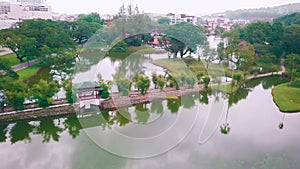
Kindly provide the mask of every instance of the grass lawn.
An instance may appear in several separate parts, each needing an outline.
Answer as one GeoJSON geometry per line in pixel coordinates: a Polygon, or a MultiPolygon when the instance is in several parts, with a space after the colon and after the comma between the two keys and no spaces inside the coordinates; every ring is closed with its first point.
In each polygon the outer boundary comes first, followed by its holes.
{"type": "Polygon", "coordinates": [[[19,60],[17,59],[15,54],[13,52],[12,54],[8,54],[6,55],[0,56],[0,61],[2,61],[7,62],[9,66],[12,66],[20,64],[19,60]]]}
{"type": "MultiPolygon", "coordinates": [[[[168,70],[172,73],[179,74],[183,73],[184,74],[189,74],[191,73],[191,69],[187,67],[187,65],[180,59],[160,59],[158,60],[154,60],[153,63],[154,64],[158,66],[162,67],[168,70]]],[[[204,67],[202,66],[203,69],[201,70],[205,71],[204,67]]],[[[201,69],[201,67],[198,68],[201,69]]]]}
{"type": "Polygon", "coordinates": [[[27,68],[23,69],[19,71],[17,71],[17,73],[19,76],[20,80],[24,80],[29,78],[34,75],[37,74],[37,73],[40,68],[39,66],[35,65],[33,66],[31,66],[27,68]]]}
{"type": "Polygon", "coordinates": [[[289,83],[284,83],[275,87],[272,91],[272,93],[274,101],[281,111],[286,112],[300,112],[300,88],[289,87],[288,84],[289,83]]]}
{"type": "Polygon", "coordinates": [[[209,74],[211,76],[225,76],[225,71],[222,66],[223,65],[220,65],[213,63],[210,64],[208,69],[207,71],[206,66],[203,61],[199,62],[198,61],[191,63],[188,67],[187,65],[182,59],[176,58],[178,59],[164,59],[154,60],[153,63],[154,64],[158,66],[162,67],[168,70],[172,73],[179,74],[183,73],[189,75],[192,71],[196,77],[198,72],[202,72],[204,76],[205,75],[209,74]]]}
{"type": "Polygon", "coordinates": [[[98,43],[93,43],[91,44],[86,45],[82,48],[87,49],[107,49],[107,45],[98,43]]]}
{"type": "Polygon", "coordinates": [[[132,54],[151,54],[156,52],[157,51],[153,48],[148,46],[131,46],[133,47],[128,47],[128,51],[123,53],[115,52],[110,52],[107,54],[110,58],[117,59],[124,59],[132,54]]]}

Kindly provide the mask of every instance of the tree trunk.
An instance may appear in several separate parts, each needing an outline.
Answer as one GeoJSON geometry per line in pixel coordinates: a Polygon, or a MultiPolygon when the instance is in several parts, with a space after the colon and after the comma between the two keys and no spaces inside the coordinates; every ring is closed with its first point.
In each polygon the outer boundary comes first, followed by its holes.
{"type": "Polygon", "coordinates": [[[21,62],[19,63],[23,63],[23,57],[20,56],[16,53],[15,53],[17,57],[17,59],[21,62]]]}

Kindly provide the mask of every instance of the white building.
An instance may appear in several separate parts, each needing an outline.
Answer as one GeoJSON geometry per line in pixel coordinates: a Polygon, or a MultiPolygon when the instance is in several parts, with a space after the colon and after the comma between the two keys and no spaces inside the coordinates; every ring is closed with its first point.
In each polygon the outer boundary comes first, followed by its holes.
{"type": "Polygon", "coordinates": [[[52,19],[52,7],[47,5],[45,0],[11,0],[11,2],[0,2],[0,20],[19,20],[38,19],[52,19]]]}
{"type": "Polygon", "coordinates": [[[171,25],[174,24],[180,23],[182,22],[186,22],[196,25],[197,19],[197,18],[198,17],[184,14],[176,14],[170,13],[165,16],[168,17],[171,21],[171,25]]]}

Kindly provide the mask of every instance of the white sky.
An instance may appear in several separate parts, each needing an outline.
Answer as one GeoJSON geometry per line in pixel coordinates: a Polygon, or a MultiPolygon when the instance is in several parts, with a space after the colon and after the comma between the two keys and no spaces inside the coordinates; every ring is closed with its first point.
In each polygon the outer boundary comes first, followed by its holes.
{"type": "Polygon", "coordinates": [[[51,5],[53,12],[65,13],[70,14],[86,13],[97,12],[101,14],[116,14],[123,2],[126,7],[129,3],[136,4],[139,6],[140,11],[155,13],[166,13],[171,12],[176,13],[199,14],[204,14],[218,12],[222,12],[227,10],[246,9],[250,8],[269,7],[292,3],[300,2],[300,0],[48,0],[48,5],[51,5]]]}

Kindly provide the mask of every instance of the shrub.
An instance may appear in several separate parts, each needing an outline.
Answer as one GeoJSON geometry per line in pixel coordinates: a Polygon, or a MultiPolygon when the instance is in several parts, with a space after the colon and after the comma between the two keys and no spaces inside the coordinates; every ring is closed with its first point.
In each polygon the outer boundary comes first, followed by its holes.
{"type": "Polygon", "coordinates": [[[293,87],[300,88],[300,79],[296,79],[298,80],[291,81],[288,86],[291,87],[293,87]]]}

